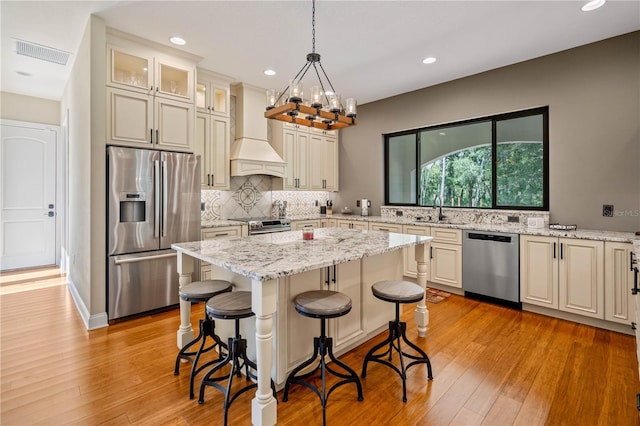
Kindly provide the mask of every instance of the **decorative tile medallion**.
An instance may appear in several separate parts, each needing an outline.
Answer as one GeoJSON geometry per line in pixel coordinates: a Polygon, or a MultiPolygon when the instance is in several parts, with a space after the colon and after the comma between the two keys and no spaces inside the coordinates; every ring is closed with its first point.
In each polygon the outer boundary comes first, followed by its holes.
{"type": "Polygon", "coordinates": [[[262,193],[253,185],[250,179],[247,179],[241,186],[240,188],[233,193],[233,198],[241,207],[248,215],[262,197],[262,193]]]}

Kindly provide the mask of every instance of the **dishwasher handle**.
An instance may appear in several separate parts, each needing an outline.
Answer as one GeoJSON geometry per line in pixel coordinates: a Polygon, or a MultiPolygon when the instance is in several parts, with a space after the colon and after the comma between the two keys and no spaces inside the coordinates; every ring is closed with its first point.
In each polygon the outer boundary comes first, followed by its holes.
{"type": "Polygon", "coordinates": [[[471,240],[476,240],[491,241],[503,243],[512,243],[512,237],[507,235],[499,235],[480,233],[476,233],[468,232],[467,238],[471,240]]]}

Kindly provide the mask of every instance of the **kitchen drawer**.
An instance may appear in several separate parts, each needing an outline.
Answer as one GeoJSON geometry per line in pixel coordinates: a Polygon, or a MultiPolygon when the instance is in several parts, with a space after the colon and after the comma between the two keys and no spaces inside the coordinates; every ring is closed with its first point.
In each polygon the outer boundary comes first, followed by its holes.
{"type": "Polygon", "coordinates": [[[297,221],[293,221],[291,222],[291,226],[292,230],[301,230],[305,228],[319,228],[321,227],[320,220],[301,220],[297,221]]]}
{"type": "Polygon", "coordinates": [[[225,227],[208,228],[202,229],[201,234],[202,240],[212,239],[230,236],[242,236],[242,226],[229,226],[225,227]]]}
{"type": "Polygon", "coordinates": [[[401,233],[402,231],[402,225],[398,224],[385,223],[381,222],[370,222],[369,225],[369,229],[372,230],[376,230],[401,233]]]}
{"type": "Polygon", "coordinates": [[[462,244],[462,231],[459,229],[445,228],[431,227],[431,236],[434,237],[433,242],[435,243],[462,244]]]}

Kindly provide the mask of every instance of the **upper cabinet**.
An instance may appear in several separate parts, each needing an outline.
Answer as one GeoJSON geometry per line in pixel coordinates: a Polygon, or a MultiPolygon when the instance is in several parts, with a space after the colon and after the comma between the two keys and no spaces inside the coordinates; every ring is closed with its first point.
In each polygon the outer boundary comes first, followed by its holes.
{"type": "Polygon", "coordinates": [[[310,189],[315,190],[338,191],[338,138],[335,131],[327,131],[311,128],[309,132],[310,140],[310,157],[312,160],[309,165],[310,175],[310,189]]]}
{"type": "Polygon", "coordinates": [[[141,41],[136,41],[129,38],[109,35],[107,47],[107,110],[107,144],[176,151],[193,152],[195,137],[195,59],[188,59],[180,55],[155,49],[141,41]]]}
{"type": "Polygon", "coordinates": [[[206,70],[198,69],[197,74],[196,94],[195,101],[198,112],[205,113],[209,113],[224,116],[229,116],[230,94],[230,86],[231,78],[206,70]]]}
{"type": "Polygon", "coordinates": [[[283,159],[286,163],[285,178],[274,178],[272,181],[272,186],[274,190],[309,190],[309,164],[310,160],[309,143],[309,135],[308,128],[302,126],[279,122],[274,122],[270,119],[272,127],[271,138],[271,143],[275,150],[283,159]]]}
{"type": "Polygon", "coordinates": [[[285,178],[273,179],[273,189],[290,190],[305,190],[338,191],[338,138],[337,131],[324,131],[299,125],[270,120],[271,130],[271,143],[274,148],[287,164],[286,174],[285,178]]]}
{"type": "Polygon", "coordinates": [[[194,153],[201,155],[201,184],[203,189],[227,190],[230,186],[230,120],[228,107],[229,99],[230,78],[206,70],[198,69],[197,73],[196,104],[197,108],[196,121],[196,137],[194,149],[194,153]]]}
{"type": "Polygon", "coordinates": [[[155,95],[186,102],[193,102],[195,67],[195,63],[181,58],[176,58],[164,53],[155,52],[143,46],[136,46],[133,42],[123,41],[116,44],[109,44],[107,48],[108,56],[108,62],[107,85],[114,87],[146,93],[153,92],[155,95]]]}

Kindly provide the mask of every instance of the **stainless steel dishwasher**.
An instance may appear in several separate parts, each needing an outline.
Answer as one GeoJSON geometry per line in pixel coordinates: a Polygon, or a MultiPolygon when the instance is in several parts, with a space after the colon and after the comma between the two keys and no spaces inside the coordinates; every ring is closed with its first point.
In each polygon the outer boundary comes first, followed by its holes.
{"type": "Polygon", "coordinates": [[[519,235],[510,233],[488,232],[465,230],[463,234],[463,241],[462,245],[463,255],[462,268],[463,272],[462,279],[465,296],[477,296],[499,302],[505,302],[512,306],[521,307],[520,298],[519,273],[519,235]]]}

